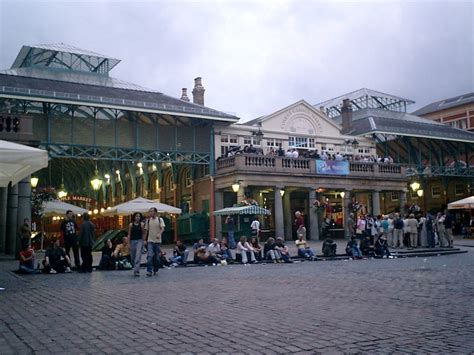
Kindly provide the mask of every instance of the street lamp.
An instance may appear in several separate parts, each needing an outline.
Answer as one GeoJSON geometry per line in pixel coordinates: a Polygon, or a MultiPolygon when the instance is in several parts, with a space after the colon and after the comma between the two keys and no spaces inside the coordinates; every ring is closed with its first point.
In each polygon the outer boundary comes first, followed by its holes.
{"type": "Polygon", "coordinates": [[[345,194],[345,193],[343,190],[340,194],[341,198],[344,198],[345,194]]]}
{"type": "Polygon", "coordinates": [[[418,189],[420,190],[417,190],[417,193],[418,197],[422,197],[424,195],[424,191],[422,189],[418,189]]]}
{"type": "Polygon", "coordinates": [[[98,172],[97,166],[97,162],[96,160],[95,167],[95,174],[93,178],[90,182],[94,191],[98,191],[101,188],[102,184],[102,179],[100,179],[98,172]]]}
{"type": "Polygon", "coordinates": [[[284,189],[280,189],[280,193],[281,197],[283,197],[285,193],[285,190],[284,189]]]}
{"type": "Polygon", "coordinates": [[[237,193],[238,192],[240,187],[240,183],[237,181],[235,182],[231,185],[232,187],[233,192],[237,193]]]}
{"type": "Polygon", "coordinates": [[[32,176],[30,180],[30,183],[33,189],[35,189],[37,187],[39,180],[39,178],[37,177],[32,176]]]}
{"type": "Polygon", "coordinates": [[[62,182],[61,187],[57,194],[58,198],[60,199],[67,196],[68,195],[67,191],[66,191],[63,183],[62,182]]]}
{"type": "Polygon", "coordinates": [[[414,181],[414,182],[410,184],[410,186],[412,190],[413,191],[415,192],[416,191],[420,188],[420,184],[418,182],[414,181]]]}

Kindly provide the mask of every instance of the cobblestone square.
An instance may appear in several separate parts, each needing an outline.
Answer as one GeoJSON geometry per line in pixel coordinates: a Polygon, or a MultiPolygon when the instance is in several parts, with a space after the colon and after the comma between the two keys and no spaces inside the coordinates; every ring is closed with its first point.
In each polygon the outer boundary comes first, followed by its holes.
{"type": "Polygon", "coordinates": [[[146,277],[143,268],[141,277],[134,278],[131,271],[94,272],[90,274],[72,274],[25,276],[12,273],[17,264],[12,261],[1,261],[0,284],[6,290],[0,291],[0,354],[101,353],[172,353],[191,354],[226,353],[262,354],[285,353],[471,353],[474,349],[474,305],[474,255],[470,247],[468,253],[446,256],[382,260],[300,262],[292,264],[237,265],[162,269],[156,277],[146,277]]]}

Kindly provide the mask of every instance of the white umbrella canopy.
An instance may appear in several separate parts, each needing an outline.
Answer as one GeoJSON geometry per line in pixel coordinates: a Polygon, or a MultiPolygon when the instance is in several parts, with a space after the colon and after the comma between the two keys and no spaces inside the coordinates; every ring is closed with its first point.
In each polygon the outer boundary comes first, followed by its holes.
{"type": "Polygon", "coordinates": [[[53,200],[51,201],[47,201],[43,203],[43,216],[46,217],[57,215],[65,215],[68,210],[71,210],[75,215],[79,214],[83,214],[89,211],[85,209],[59,200],[53,200]]]}
{"type": "Polygon", "coordinates": [[[159,213],[181,214],[181,209],[162,203],[152,200],[147,199],[140,197],[135,199],[115,206],[108,209],[101,214],[104,216],[125,216],[130,215],[135,212],[139,212],[143,213],[148,212],[150,208],[155,207],[159,213]]]}
{"type": "Polygon", "coordinates": [[[39,149],[11,142],[0,140],[0,187],[7,187],[11,181],[12,186],[15,185],[24,178],[37,171],[48,166],[48,153],[44,150],[39,149]]]}
{"type": "Polygon", "coordinates": [[[472,196],[456,201],[452,202],[448,204],[448,209],[474,209],[474,196],[472,196]]]}

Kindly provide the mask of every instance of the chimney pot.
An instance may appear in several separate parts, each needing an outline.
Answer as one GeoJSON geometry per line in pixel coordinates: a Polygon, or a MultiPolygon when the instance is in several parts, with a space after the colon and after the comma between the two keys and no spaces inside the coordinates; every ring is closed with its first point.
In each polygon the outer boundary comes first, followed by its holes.
{"type": "Polygon", "coordinates": [[[341,113],[342,119],[342,128],[341,133],[345,134],[346,133],[350,132],[353,128],[352,121],[352,108],[351,103],[349,99],[344,99],[342,105],[341,113]]]}
{"type": "Polygon", "coordinates": [[[205,90],[203,86],[202,85],[202,79],[201,77],[197,77],[193,80],[195,81],[195,85],[192,92],[193,96],[193,103],[198,104],[204,106],[204,94],[205,90]]]}
{"type": "Polygon", "coordinates": [[[189,102],[190,100],[188,96],[187,95],[187,88],[182,88],[182,95],[180,99],[184,101],[189,102]]]}

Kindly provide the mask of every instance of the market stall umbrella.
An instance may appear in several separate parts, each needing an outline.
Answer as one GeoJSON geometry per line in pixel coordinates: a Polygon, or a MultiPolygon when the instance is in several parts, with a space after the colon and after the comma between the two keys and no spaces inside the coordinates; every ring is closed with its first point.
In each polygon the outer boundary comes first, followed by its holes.
{"type": "Polygon", "coordinates": [[[47,217],[59,215],[65,215],[68,210],[71,210],[75,215],[79,214],[83,214],[88,212],[88,210],[68,203],[58,200],[54,200],[50,201],[45,201],[43,204],[43,217],[47,217]]]}
{"type": "Polygon", "coordinates": [[[217,216],[230,215],[246,215],[244,214],[253,215],[271,215],[270,211],[264,208],[258,206],[252,205],[247,206],[231,207],[230,207],[214,211],[213,214],[217,216]]]}
{"type": "Polygon", "coordinates": [[[452,202],[448,204],[448,209],[474,209],[474,196],[472,196],[456,201],[452,202]]]}
{"type": "Polygon", "coordinates": [[[162,203],[140,197],[135,199],[115,206],[108,209],[101,214],[104,216],[126,216],[130,215],[135,212],[139,212],[143,213],[148,212],[150,208],[155,207],[159,213],[181,214],[181,209],[162,203]]]}
{"type": "Polygon", "coordinates": [[[48,166],[48,155],[47,151],[7,141],[0,140],[0,187],[7,187],[11,181],[12,186],[15,185],[24,178],[37,171],[48,166]]]}

